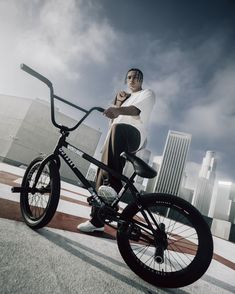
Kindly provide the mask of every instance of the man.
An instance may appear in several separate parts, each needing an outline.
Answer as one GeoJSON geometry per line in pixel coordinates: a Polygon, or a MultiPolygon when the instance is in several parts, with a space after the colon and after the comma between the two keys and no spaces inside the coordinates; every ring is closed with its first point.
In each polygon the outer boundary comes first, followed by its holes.
{"type": "MultiPolygon", "coordinates": [[[[130,91],[130,93],[123,91],[118,93],[115,99],[114,106],[109,107],[104,111],[104,115],[111,120],[111,125],[103,148],[101,161],[117,172],[122,173],[124,165],[122,160],[120,160],[120,154],[125,151],[133,154],[143,147],[143,145],[146,140],[146,130],[150,115],[155,103],[155,95],[150,89],[142,90],[143,74],[141,70],[132,67],[127,73],[125,81],[130,91]]],[[[103,170],[99,169],[97,173],[96,182],[96,187],[99,195],[109,202],[113,200],[122,187],[121,181],[103,170]]],[[[92,216],[91,220],[81,224],[77,227],[80,231],[85,232],[104,231],[104,225],[98,217],[97,212],[97,208],[93,208],[91,216],[92,216]]]]}

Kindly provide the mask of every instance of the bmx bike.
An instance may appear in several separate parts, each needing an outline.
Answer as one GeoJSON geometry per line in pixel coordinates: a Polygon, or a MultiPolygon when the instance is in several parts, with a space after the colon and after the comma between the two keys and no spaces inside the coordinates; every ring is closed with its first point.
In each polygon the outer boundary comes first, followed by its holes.
{"type": "Polygon", "coordinates": [[[113,226],[113,222],[117,222],[116,235],[118,247],[122,257],[131,270],[147,282],[159,287],[175,288],[188,285],[196,281],[205,273],[209,266],[213,255],[213,239],[209,228],[200,212],[188,202],[177,196],[163,193],[140,194],[134,185],[134,180],[137,175],[146,178],[153,178],[158,173],[135,155],[124,152],[121,156],[133,164],[134,172],[130,178],[118,173],[85,152],[74,146],[67,141],[69,134],[76,129],[92,111],[104,112],[102,107],[94,107],[89,110],[84,109],[54,94],[53,85],[48,79],[23,63],[20,68],[44,83],[50,88],[51,114],[51,120],[54,126],[59,129],[60,136],[53,152],[49,156],[35,158],[28,166],[23,177],[21,187],[12,187],[12,192],[20,193],[20,204],[22,216],[25,222],[30,228],[37,230],[47,225],[53,217],[56,211],[60,196],[60,158],[62,158],[89,192],[91,196],[87,198],[88,203],[99,208],[99,217],[106,225],[113,226]],[[99,196],[97,192],[66,153],[66,149],[72,152],[123,181],[123,187],[112,203],[107,203],[99,196]],[[59,100],[85,113],[83,117],[72,128],[57,123],[55,119],[54,99],[59,100]],[[122,211],[118,211],[117,206],[128,188],[133,198],[122,211]]]}

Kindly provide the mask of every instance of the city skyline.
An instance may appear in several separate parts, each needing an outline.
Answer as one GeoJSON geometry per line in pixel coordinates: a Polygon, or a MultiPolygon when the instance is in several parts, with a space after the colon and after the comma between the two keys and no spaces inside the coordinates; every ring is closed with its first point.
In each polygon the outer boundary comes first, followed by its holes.
{"type": "MultiPolygon", "coordinates": [[[[153,154],[153,162],[152,166],[158,171],[158,175],[161,174],[161,182],[166,184],[162,185],[170,188],[160,191],[177,195],[177,191],[181,188],[179,196],[190,202],[206,217],[211,209],[210,217],[226,221],[235,222],[235,183],[226,181],[219,180],[215,184],[216,154],[214,151],[206,151],[201,165],[201,169],[198,175],[199,183],[201,185],[200,179],[204,180],[198,194],[202,200],[200,206],[196,198],[193,203],[191,198],[192,190],[186,187],[186,182],[187,175],[184,169],[192,135],[183,133],[177,131],[169,130],[168,135],[166,139],[164,151],[161,156],[153,154]],[[213,190],[217,183],[218,188],[213,190]],[[227,189],[220,189],[224,187],[227,189]]],[[[35,129],[35,124],[42,133],[48,128],[44,126],[49,123],[50,118],[49,111],[49,104],[43,101],[24,98],[7,96],[3,106],[1,114],[2,126],[7,131],[8,122],[14,120],[14,114],[18,114],[19,125],[15,124],[16,132],[15,136],[13,130],[9,131],[1,132],[0,137],[2,146],[1,150],[5,149],[4,142],[10,142],[9,151],[7,154],[7,161],[19,161],[23,159],[21,163],[30,162],[34,156],[31,153],[23,151],[28,149],[35,153],[34,157],[43,150],[38,148],[38,144],[37,139],[31,137],[31,132],[28,133],[23,130],[28,130],[35,129]],[[21,110],[15,107],[15,100],[20,100],[21,110]],[[40,121],[40,109],[43,109],[44,119],[40,121]],[[5,109],[11,109],[10,113],[3,110],[5,109]],[[27,146],[28,140],[30,144],[27,146]]],[[[136,183],[138,190],[145,190],[149,193],[155,192],[157,183],[155,179],[149,179],[147,185],[146,189],[144,189],[143,178],[137,178],[136,183]]],[[[142,149],[137,155],[148,163],[151,153],[149,149],[142,149]]],[[[97,133],[98,137],[94,140],[94,134],[98,130],[89,130],[93,135],[90,139],[89,146],[95,145],[97,149],[98,138],[101,135],[97,133]],[[95,141],[93,145],[92,139],[95,141]]],[[[54,140],[57,133],[51,126],[50,131],[54,135],[50,137],[54,140]]],[[[57,116],[67,120],[70,119],[57,111],[57,116]]],[[[127,168],[129,175],[134,171],[130,164],[127,168]]],[[[52,142],[47,141],[48,147],[52,142]]],[[[47,152],[44,145],[43,147],[44,152],[47,152]]],[[[96,152],[94,147],[92,152],[96,152]]],[[[5,157],[2,153],[0,157],[5,157]]],[[[91,176],[87,171],[87,175],[91,176]]],[[[93,175],[93,181],[95,176],[93,175]]]]}
{"type": "MultiPolygon", "coordinates": [[[[224,220],[235,224],[235,183],[226,181],[222,181],[216,177],[217,160],[216,159],[216,152],[211,150],[207,150],[202,160],[201,166],[196,180],[197,184],[194,189],[187,187],[186,183],[188,175],[182,167],[182,172],[178,176],[180,179],[179,196],[194,205],[204,216],[208,216],[220,220],[224,220]],[[226,193],[227,201],[226,205],[222,205],[224,204],[223,198],[224,194],[223,192],[221,197],[219,186],[222,185],[228,188],[226,193]],[[222,216],[223,214],[223,210],[227,211],[226,218],[222,216]]],[[[166,170],[172,169],[174,165],[165,158],[173,158],[171,152],[167,151],[168,155],[164,155],[164,151],[162,155],[151,154],[153,158],[151,166],[158,172],[158,176],[152,179],[148,179],[145,184],[145,191],[148,193],[152,193],[156,190],[159,173],[161,170],[161,166],[163,163],[168,161],[168,168],[165,167],[166,170]]],[[[180,160],[176,158],[181,154],[176,152],[177,148],[169,147],[169,138],[171,134],[188,137],[188,149],[185,155],[185,166],[187,163],[186,159],[191,138],[191,134],[186,134],[175,131],[169,130],[164,149],[165,152],[168,149],[172,151],[173,150],[176,162],[180,160]]],[[[164,172],[162,176],[162,182],[168,182],[169,186],[173,185],[169,179],[169,173],[164,172]]],[[[170,188],[164,189],[155,192],[171,193],[175,195],[174,191],[170,191],[170,188]]],[[[214,230],[218,229],[217,224],[214,224],[214,230]]]]}
{"type": "MultiPolygon", "coordinates": [[[[48,101],[48,90],[44,85],[20,70],[19,65],[24,62],[50,79],[53,83],[57,94],[84,108],[95,106],[107,107],[112,101],[117,91],[126,89],[124,78],[127,70],[132,66],[141,68],[144,73],[144,88],[151,88],[156,94],[157,102],[152,115],[147,148],[155,154],[161,154],[168,130],[173,129],[192,134],[192,141],[186,169],[189,179],[195,178],[199,171],[201,160],[206,150],[214,150],[217,154],[218,165],[217,176],[222,180],[235,182],[234,157],[235,137],[230,135],[235,133],[234,96],[235,54],[234,50],[235,2],[227,0],[189,1],[151,0],[147,2],[138,0],[102,1],[91,0],[87,1],[78,0],[59,1],[55,0],[41,1],[13,1],[0,1],[0,34],[1,38],[0,59],[0,93],[23,97],[40,98],[48,101]]],[[[89,122],[91,126],[99,126],[105,137],[108,126],[108,120],[98,114],[89,122]]],[[[70,116],[77,117],[77,112],[70,111],[70,116]]],[[[189,186],[195,186],[193,181],[189,186]]]]}

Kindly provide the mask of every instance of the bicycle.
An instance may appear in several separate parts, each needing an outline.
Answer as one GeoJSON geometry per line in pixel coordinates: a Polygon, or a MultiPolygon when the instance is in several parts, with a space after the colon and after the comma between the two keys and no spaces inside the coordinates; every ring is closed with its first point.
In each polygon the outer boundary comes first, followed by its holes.
{"type": "Polygon", "coordinates": [[[78,178],[91,195],[87,200],[89,204],[99,208],[99,217],[107,225],[113,227],[112,222],[117,222],[117,232],[116,236],[118,247],[122,257],[131,270],[147,282],[159,287],[175,288],[188,285],[196,281],[205,273],[209,266],[213,255],[213,240],[209,227],[198,210],[189,203],[177,196],[163,193],[140,194],[134,185],[134,180],[137,175],[146,178],[153,178],[158,173],[134,154],[123,153],[122,156],[133,164],[134,172],[130,178],[118,173],[85,152],[66,142],[70,132],[78,128],[81,124],[92,111],[104,112],[102,107],[94,107],[89,110],[84,109],[54,94],[53,86],[50,80],[23,63],[21,69],[43,82],[50,88],[51,120],[54,126],[59,129],[60,136],[53,152],[48,156],[35,158],[28,166],[23,177],[21,187],[12,187],[12,192],[20,194],[20,206],[23,219],[30,228],[37,230],[47,225],[53,217],[56,211],[60,196],[60,159],[61,157],[78,178]],[[103,200],[66,153],[66,148],[86,160],[122,180],[124,186],[110,205],[103,200]],[[55,119],[54,99],[59,100],[85,113],[83,117],[71,128],[57,123],[55,119]],[[117,210],[117,206],[127,189],[131,192],[132,200],[121,213],[117,210]]]}

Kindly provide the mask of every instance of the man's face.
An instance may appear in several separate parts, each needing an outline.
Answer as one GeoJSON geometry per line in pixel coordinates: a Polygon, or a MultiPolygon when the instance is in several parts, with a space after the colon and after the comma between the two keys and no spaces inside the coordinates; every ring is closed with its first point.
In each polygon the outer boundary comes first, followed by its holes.
{"type": "Polygon", "coordinates": [[[142,89],[142,80],[140,80],[140,77],[138,72],[136,71],[131,71],[129,72],[128,72],[126,80],[128,87],[131,91],[132,92],[136,92],[142,89]]]}

